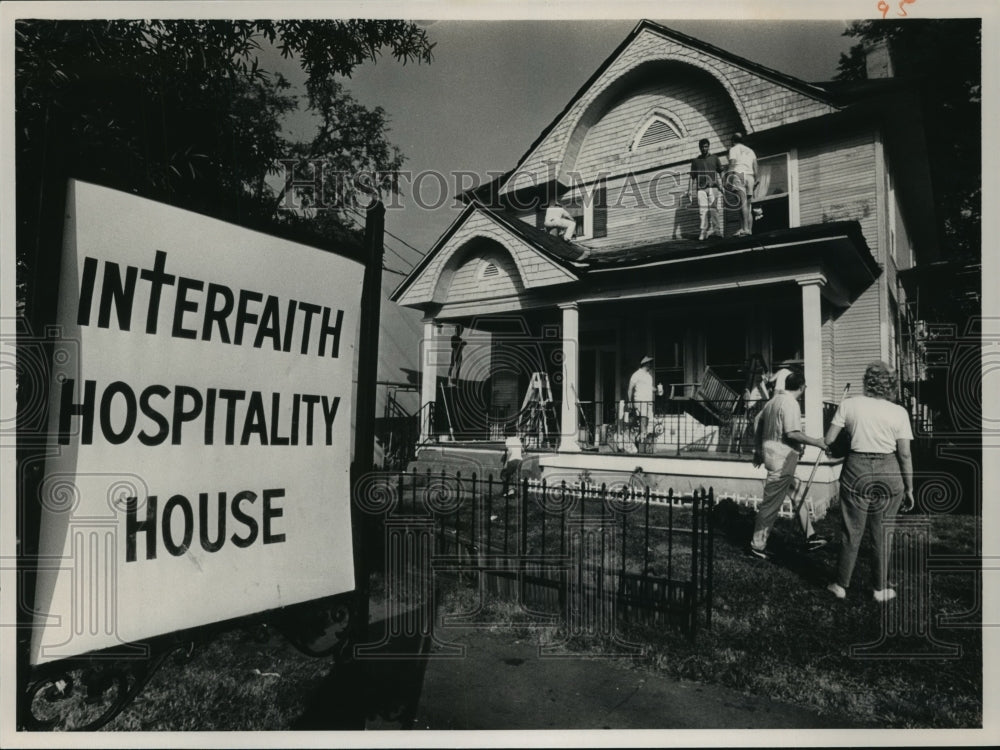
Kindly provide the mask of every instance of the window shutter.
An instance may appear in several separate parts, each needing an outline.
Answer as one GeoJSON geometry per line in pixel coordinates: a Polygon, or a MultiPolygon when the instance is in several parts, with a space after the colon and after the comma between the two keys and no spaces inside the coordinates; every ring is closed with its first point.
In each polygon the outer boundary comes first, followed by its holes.
{"type": "Polygon", "coordinates": [[[607,237],[607,211],[606,188],[602,186],[595,191],[592,224],[593,238],[607,237]]]}

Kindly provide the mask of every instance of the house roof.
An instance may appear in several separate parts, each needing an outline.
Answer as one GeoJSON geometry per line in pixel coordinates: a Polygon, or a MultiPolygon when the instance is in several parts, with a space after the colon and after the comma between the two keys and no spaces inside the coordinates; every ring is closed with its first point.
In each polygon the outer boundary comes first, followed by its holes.
{"type": "Polygon", "coordinates": [[[663,241],[641,245],[631,245],[603,251],[587,258],[584,273],[599,270],[627,269],[667,260],[675,261],[701,258],[725,251],[758,248],[762,250],[783,245],[847,236],[859,250],[859,256],[874,274],[878,274],[878,265],[868,247],[857,221],[838,221],[777,230],[741,237],[735,236],[705,241],[689,240],[677,240],[663,241]]]}
{"type": "MultiPolygon", "coordinates": [[[[645,30],[649,30],[683,44],[743,68],[764,78],[792,89],[802,94],[832,105],[837,104],[824,88],[765,66],[655,22],[644,19],[637,24],[629,34],[601,64],[583,84],[555,117],[541,132],[519,159],[514,168],[489,184],[498,189],[514,174],[518,171],[528,158],[569,112],[579,99],[586,93],[636,37],[645,30]]],[[[484,185],[457,196],[462,199],[479,194],[484,185]]]]}
{"type": "Polygon", "coordinates": [[[624,279],[643,273],[652,266],[683,263],[700,266],[706,263],[745,261],[752,257],[757,264],[779,265],[804,259],[802,246],[811,245],[834,254],[827,259],[836,262],[837,270],[853,289],[863,289],[882,272],[873,255],[857,221],[830,222],[770,231],[742,237],[735,236],[704,241],[688,240],[671,240],[604,248],[595,252],[538,229],[509,212],[491,209],[475,201],[467,206],[421,262],[390,296],[396,302],[457,230],[474,211],[484,214],[522,240],[540,255],[570,271],[577,279],[585,280],[593,274],[619,276],[624,279]]]}

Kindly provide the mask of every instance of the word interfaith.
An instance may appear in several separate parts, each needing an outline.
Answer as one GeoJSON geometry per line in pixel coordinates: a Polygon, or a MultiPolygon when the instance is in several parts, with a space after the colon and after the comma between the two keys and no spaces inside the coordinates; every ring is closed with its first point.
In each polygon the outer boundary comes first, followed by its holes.
{"type": "MultiPolygon", "coordinates": [[[[166,309],[171,337],[236,345],[248,344],[258,349],[267,346],[278,351],[338,358],[343,311],[295,299],[281,300],[276,296],[245,289],[234,290],[227,285],[166,273],[167,252],[156,251],[152,267],[141,269],[108,261],[103,262],[96,324],[98,328],[110,328],[114,323],[121,331],[130,331],[137,291],[143,291],[148,297],[145,313],[145,333],[155,335],[159,331],[161,315],[166,309]],[[173,290],[173,304],[161,305],[164,290],[173,290]]],[[[91,325],[98,276],[99,260],[86,256],[81,274],[77,322],[81,326],[91,325]]]]}
{"type": "Polygon", "coordinates": [[[84,380],[80,395],[76,394],[76,381],[67,378],[62,384],[59,418],[59,445],[69,445],[74,427],[79,427],[80,445],[93,444],[96,425],[107,444],[119,445],[135,438],[143,445],[156,446],[169,442],[174,445],[195,443],[207,445],[265,445],[280,446],[313,445],[318,438],[328,446],[333,444],[333,427],[341,398],[315,394],[286,394],[218,388],[201,389],[186,385],[150,385],[138,391],[124,381],[115,381],[103,387],[98,395],[96,380],[84,380]]]}

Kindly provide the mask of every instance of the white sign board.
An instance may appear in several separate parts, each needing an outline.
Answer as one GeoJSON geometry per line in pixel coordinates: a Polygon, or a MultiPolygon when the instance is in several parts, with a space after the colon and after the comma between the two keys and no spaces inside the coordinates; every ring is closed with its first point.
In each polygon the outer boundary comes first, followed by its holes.
{"type": "Polygon", "coordinates": [[[70,355],[56,359],[50,399],[50,456],[38,499],[42,506],[32,663],[42,663],[184,629],[348,591],[354,588],[349,475],[354,351],[364,268],[356,261],[107,188],[71,180],[68,193],[57,320],[70,355]]]}

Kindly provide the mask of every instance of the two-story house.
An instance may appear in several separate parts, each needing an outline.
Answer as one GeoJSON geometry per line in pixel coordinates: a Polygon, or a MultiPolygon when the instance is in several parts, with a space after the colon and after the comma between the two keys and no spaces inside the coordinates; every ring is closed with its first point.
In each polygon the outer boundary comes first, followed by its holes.
{"type": "MultiPolygon", "coordinates": [[[[932,201],[920,120],[913,95],[889,77],[852,85],[806,83],[652,22],[642,21],[597,70],[505,176],[465,195],[466,207],[391,297],[424,313],[421,436],[423,449],[495,450],[514,431],[535,454],[543,475],[570,478],[583,472],[600,481],[627,476],[639,465],[648,479],[683,492],[696,485],[744,495],[760,495],[762,470],[751,467],[748,428],[755,405],[746,392],[762,372],[787,362],[802,369],[808,385],[803,404],[805,432],[818,436],[848,382],[859,394],[864,367],[872,360],[898,361],[902,303],[895,272],[935,257],[932,201]],[[709,139],[711,152],[724,157],[737,130],[758,155],[757,219],[751,236],[736,236],[739,220],[731,192],[724,193],[724,236],[699,240],[699,208],[689,200],[689,171],[701,138],[709,139]],[[645,355],[654,357],[654,381],[664,386],[648,409],[648,431],[639,437],[622,404],[630,376],[645,355]],[[542,227],[545,201],[556,197],[577,220],[578,233],[573,243],[542,227]]],[[[834,492],[838,463],[823,459],[811,497],[822,502],[834,492]]],[[[885,50],[875,49],[869,59],[873,70],[885,61],[885,50]]]]}

